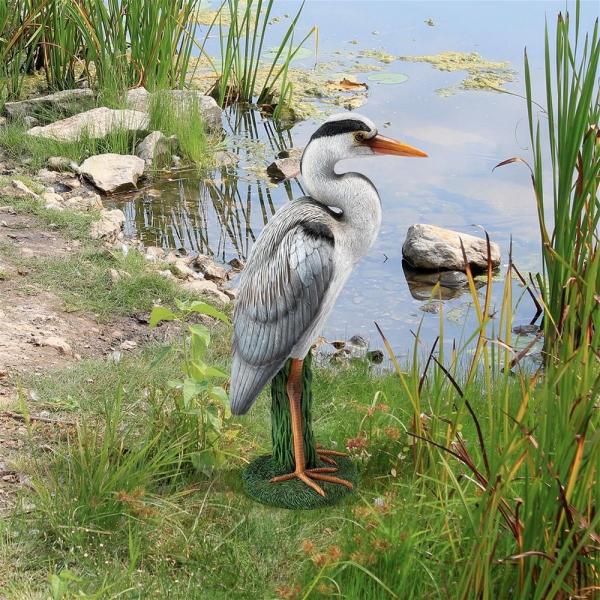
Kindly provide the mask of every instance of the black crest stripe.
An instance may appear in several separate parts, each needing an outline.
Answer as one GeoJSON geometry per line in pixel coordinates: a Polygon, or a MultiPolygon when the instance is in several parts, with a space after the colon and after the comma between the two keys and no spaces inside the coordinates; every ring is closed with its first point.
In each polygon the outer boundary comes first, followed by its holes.
{"type": "Polygon", "coordinates": [[[346,119],[327,122],[317,129],[315,133],[311,136],[311,140],[314,140],[323,137],[333,136],[341,134],[350,133],[358,131],[364,131],[369,132],[372,130],[363,122],[356,119],[346,119]]]}

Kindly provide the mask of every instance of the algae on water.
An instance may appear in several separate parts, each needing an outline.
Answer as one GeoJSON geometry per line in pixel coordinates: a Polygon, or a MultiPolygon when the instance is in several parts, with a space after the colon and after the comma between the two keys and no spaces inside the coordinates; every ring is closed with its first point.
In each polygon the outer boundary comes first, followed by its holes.
{"type": "Polygon", "coordinates": [[[449,72],[465,71],[469,74],[459,85],[438,89],[438,93],[445,96],[453,94],[457,89],[472,90],[490,90],[503,91],[503,84],[514,81],[515,72],[510,67],[510,63],[503,61],[491,61],[484,58],[476,52],[469,53],[449,51],[433,55],[399,56],[398,59],[409,62],[425,62],[430,64],[436,69],[449,72]]]}

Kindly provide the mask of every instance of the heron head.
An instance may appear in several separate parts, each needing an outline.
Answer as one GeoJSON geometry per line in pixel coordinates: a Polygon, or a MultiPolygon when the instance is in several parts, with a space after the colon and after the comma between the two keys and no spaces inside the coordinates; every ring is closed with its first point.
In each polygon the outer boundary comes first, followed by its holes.
{"type": "Polygon", "coordinates": [[[334,161],[361,156],[386,155],[421,157],[427,157],[426,153],[400,141],[380,135],[374,123],[366,117],[353,113],[341,113],[329,117],[312,135],[308,146],[314,151],[318,146],[318,153],[325,158],[333,159],[334,161]]]}

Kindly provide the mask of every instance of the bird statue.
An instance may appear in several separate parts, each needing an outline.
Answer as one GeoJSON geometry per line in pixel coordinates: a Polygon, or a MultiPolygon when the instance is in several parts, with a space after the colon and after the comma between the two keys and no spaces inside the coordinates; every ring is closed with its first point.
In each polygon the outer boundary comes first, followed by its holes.
{"type": "Polygon", "coordinates": [[[263,388],[271,381],[274,455],[280,474],[269,478],[270,484],[297,479],[324,498],[325,492],[320,481],[352,488],[352,482],[331,474],[337,471],[337,460],[345,454],[316,447],[310,426],[310,406],[302,403],[310,400],[310,351],[356,263],[367,253],[377,237],[382,217],[380,198],[375,187],[367,177],[354,172],[336,174],[335,166],[344,159],[378,155],[426,157],[426,153],[402,142],[380,135],[371,119],[352,113],[342,113],[330,117],[314,132],[302,155],[300,171],[309,195],[289,202],[275,213],[255,242],[241,276],[233,320],[233,353],[230,390],[231,413],[241,416],[248,411],[263,388]]]}

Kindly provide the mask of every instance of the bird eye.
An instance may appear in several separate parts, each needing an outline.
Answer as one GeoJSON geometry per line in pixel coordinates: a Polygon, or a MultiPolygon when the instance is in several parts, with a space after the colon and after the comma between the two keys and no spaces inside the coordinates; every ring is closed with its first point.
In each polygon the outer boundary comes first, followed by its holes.
{"type": "Polygon", "coordinates": [[[366,139],[366,136],[364,132],[358,132],[354,134],[354,138],[356,142],[361,143],[366,139]]]}

